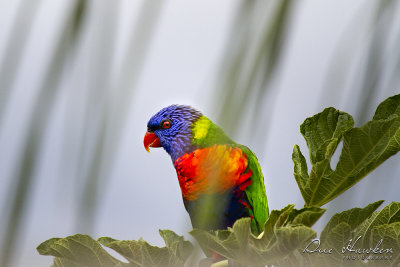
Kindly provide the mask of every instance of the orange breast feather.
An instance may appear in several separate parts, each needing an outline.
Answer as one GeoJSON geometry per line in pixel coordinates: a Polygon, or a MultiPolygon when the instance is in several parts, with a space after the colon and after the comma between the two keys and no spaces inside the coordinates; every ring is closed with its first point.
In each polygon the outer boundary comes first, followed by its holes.
{"type": "Polygon", "coordinates": [[[207,194],[224,193],[228,190],[235,190],[242,191],[251,184],[250,178],[252,174],[251,170],[246,170],[248,163],[247,158],[240,148],[233,148],[227,145],[214,145],[208,148],[198,149],[191,153],[186,154],[176,160],[174,164],[177,173],[180,186],[184,200],[192,201],[198,198],[200,194],[207,194]]]}

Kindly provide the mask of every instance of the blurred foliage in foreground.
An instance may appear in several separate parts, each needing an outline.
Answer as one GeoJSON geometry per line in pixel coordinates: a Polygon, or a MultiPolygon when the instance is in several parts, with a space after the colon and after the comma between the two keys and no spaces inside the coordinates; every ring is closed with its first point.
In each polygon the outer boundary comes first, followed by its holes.
{"type": "MultiPolygon", "coordinates": [[[[8,3],[15,2],[18,6],[12,22],[2,24],[2,28],[9,28],[10,35],[1,37],[6,41],[0,65],[0,132],[4,132],[4,143],[18,143],[15,157],[10,157],[14,152],[2,147],[5,165],[10,166],[10,172],[2,172],[4,195],[0,204],[2,223],[0,229],[0,266],[13,266],[25,256],[20,254],[20,248],[27,245],[29,236],[36,229],[31,216],[37,212],[31,206],[35,199],[41,198],[38,188],[43,176],[38,174],[45,159],[43,152],[51,141],[48,137],[56,118],[64,124],[65,132],[59,138],[63,144],[61,157],[45,167],[60,165],[59,173],[48,180],[55,181],[54,188],[72,196],[76,232],[94,233],[99,222],[96,218],[101,207],[99,198],[108,188],[109,180],[115,167],[119,148],[128,120],[128,111],[137,99],[135,93],[141,91],[138,85],[150,48],[156,46],[153,37],[160,36],[158,26],[169,14],[166,10],[177,1],[127,1],[131,3],[142,2],[136,20],[124,22],[121,10],[128,8],[121,1],[68,0],[56,2],[69,4],[60,12],[47,7],[50,1],[1,1],[1,7],[8,14],[8,3]],[[49,59],[37,61],[32,69],[23,67],[30,58],[29,47],[36,43],[43,48],[47,42],[49,59]],[[27,116],[26,123],[17,119],[10,108],[14,105],[27,116]],[[17,131],[7,125],[7,119],[23,125],[17,130],[24,135],[16,141],[17,131]],[[44,28],[36,29],[42,19],[57,30],[52,35],[44,28]],[[116,38],[122,28],[128,28],[121,50],[116,38]],[[26,85],[22,82],[32,74],[38,75],[39,83],[26,85]],[[17,99],[13,95],[21,89],[31,92],[17,99]],[[67,116],[53,116],[61,106],[67,116]],[[33,107],[24,111],[28,97],[33,107]],[[43,69],[43,74],[39,74],[35,69],[43,69]],[[60,105],[66,97],[65,106],[60,105]]],[[[221,58],[219,70],[212,73],[216,78],[213,96],[208,100],[213,102],[218,122],[232,137],[244,129],[260,150],[268,143],[269,129],[280,93],[280,72],[288,66],[297,65],[290,48],[298,29],[298,18],[303,16],[304,10],[316,5],[306,1],[274,0],[232,1],[222,8],[227,11],[232,2],[237,2],[229,36],[221,58]]],[[[335,46],[326,77],[325,86],[316,85],[321,105],[338,105],[341,99],[347,99],[347,110],[351,109],[358,123],[364,123],[370,115],[370,109],[380,97],[394,94],[400,81],[400,33],[399,28],[400,0],[364,1],[346,24],[343,35],[331,42],[335,46]]],[[[317,32],[311,36],[305,34],[304,38],[310,39],[317,55],[326,51],[317,41],[331,35],[329,24],[346,21],[345,16],[336,16],[328,20],[317,17],[314,22],[327,33],[321,36],[317,32]]],[[[307,175],[300,178],[303,190],[307,195],[307,175]]],[[[318,12],[331,12],[330,4],[326,2],[318,12]]],[[[385,175],[393,177],[398,168],[388,168],[385,175]]],[[[341,198],[341,204],[356,200],[348,195],[341,198]]],[[[347,0],[345,10],[351,10],[354,3],[347,0]]],[[[53,215],[50,210],[40,219],[47,220],[53,215]]],[[[307,61],[302,61],[300,66],[312,70],[307,61]]],[[[291,89],[297,91],[305,89],[297,86],[291,89]]],[[[54,198],[47,197],[45,202],[53,202],[54,198]]],[[[313,86],[313,77],[306,86],[313,86]]],[[[336,207],[346,209],[339,203],[335,203],[336,207]]],[[[320,178],[310,174],[310,179],[320,178]]],[[[310,203],[321,200],[314,198],[310,203]]],[[[136,9],[134,4],[128,7],[136,9]]]]}
{"type": "MultiPolygon", "coordinates": [[[[257,236],[252,235],[250,228],[250,218],[239,219],[232,227],[226,230],[210,231],[195,229],[190,233],[199,243],[208,257],[212,251],[227,259],[214,263],[211,258],[202,260],[201,265],[222,266],[263,266],[267,265],[280,266],[362,266],[371,264],[397,266],[400,262],[400,202],[393,202],[377,212],[383,201],[377,201],[363,208],[353,208],[334,215],[321,233],[319,239],[315,239],[318,234],[310,227],[326,212],[320,206],[334,199],[400,150],[400,94],[387,99],[379,105],[372,120],[360,128],[353,128],[353,119],[349,114],[330,108],[306,120],[300,128],[309,148],[312,168],[308,174],[307,164],[297,145],[295,146],[293,156],[295,178],[305,201],[305,207],[297,211],[292,204],[280,210],[273,210],[264,228],[264,232],[257,236]],[[331,158],[341,140],[343,140],[343,148],[335,170],[330,165],[331,158]]],[[[159,230],[167,246],[162,248],[152,246],[143,240],[135,241],[120,241],[105,237],[95,240],[86,235],[76,235],[63,238],[52,238],[38,246],[39,254],[55,256],[54,266],[183,266],[193,251],[192,244],[169,230],[159,230]],[[101,245],[111,248],[123,256],[129,263],[117,260],[105,251],[101,245]]]]}

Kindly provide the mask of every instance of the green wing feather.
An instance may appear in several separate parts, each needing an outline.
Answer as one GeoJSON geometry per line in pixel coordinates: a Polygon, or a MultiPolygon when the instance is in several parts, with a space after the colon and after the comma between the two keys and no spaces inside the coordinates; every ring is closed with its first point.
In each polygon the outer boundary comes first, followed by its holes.
{"type": "Polygon", "coordinates": [[[251,224],[252,232],[258,234],[262,232],[266,221],[269,215],[268,205],[265,187],[264,182],[264,178],[257,158],[251,150],[245,146],[239,144],[238,148],[239,146],[246,155],[248,160],[248,168],[252,171],[253,175],[251,176],[252,184],[245,189],[245,192],[251,205],[253,209],[253,213],[254,219],[251,224]]]}

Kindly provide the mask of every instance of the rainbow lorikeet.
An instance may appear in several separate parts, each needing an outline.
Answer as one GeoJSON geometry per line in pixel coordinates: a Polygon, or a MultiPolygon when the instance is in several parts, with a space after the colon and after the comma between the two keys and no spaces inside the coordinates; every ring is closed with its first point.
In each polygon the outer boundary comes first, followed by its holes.
{"type": "Polygon", "coordinates": [[[149,147],[163,147],[170,156],[176,170],[182,194],[184,205],[190,216],[193,228],[209,230],[225,229],[232,226],[237,219],[250,216],[252,233],[257,234],[263,231],[264,224],[268,217],[268,207],[263,175],[257,159],[251,150],[245,146],[236,143],[225,134],[222,129],[201,113],[189,106],[177,105],[171,105],[161,110],[150,119],[147,126],[148,128],[144,138],[144,146],[149,153],[149,147]]]}

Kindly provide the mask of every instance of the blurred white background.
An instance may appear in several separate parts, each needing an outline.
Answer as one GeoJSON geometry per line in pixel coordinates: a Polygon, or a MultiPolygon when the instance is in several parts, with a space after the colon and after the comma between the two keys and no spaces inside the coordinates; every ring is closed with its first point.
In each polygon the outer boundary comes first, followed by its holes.
{"type": "MultiPolygon", "coordinates": [[[[304,203],[293,177],[292,151],[294,144],[299,144],[306,156],[307,148],[298,128],[304,119],[331,105],[354,115],[358,127],[370,119],[378,103],[399,91],[400,63],[400,1],[344,0],[266,1],[227,0],[215,1],[154,0],[150,1],[128,0],[105,1],[73,0],[1,0],[0,5],[0,247],[1,266],[49,266],[53,259],[37,254],[36,246],[50,237],[61,237],[77,233],[87,233],[94,237],[109,236],[118,239],[137,239],[141,237],[155,245],[163,245],[157,229],[169,229],[187,236],[191,224],[183,205],[176,174],[169,157],[163,149],[153,149],[147,155],[142,143],[148,119],[161,108],[174,103],[191,105],[219,124],[238,142],[249,146],[257,155],[264,174],[270,209],[280,209],[292,202],[300,209],[304,203]]],[[[330,209],[315,227],[320,230],[333,213],[380,199],[399,201],[399,158],[397,154],[354,187],[327,205],[330,209]]]]}

